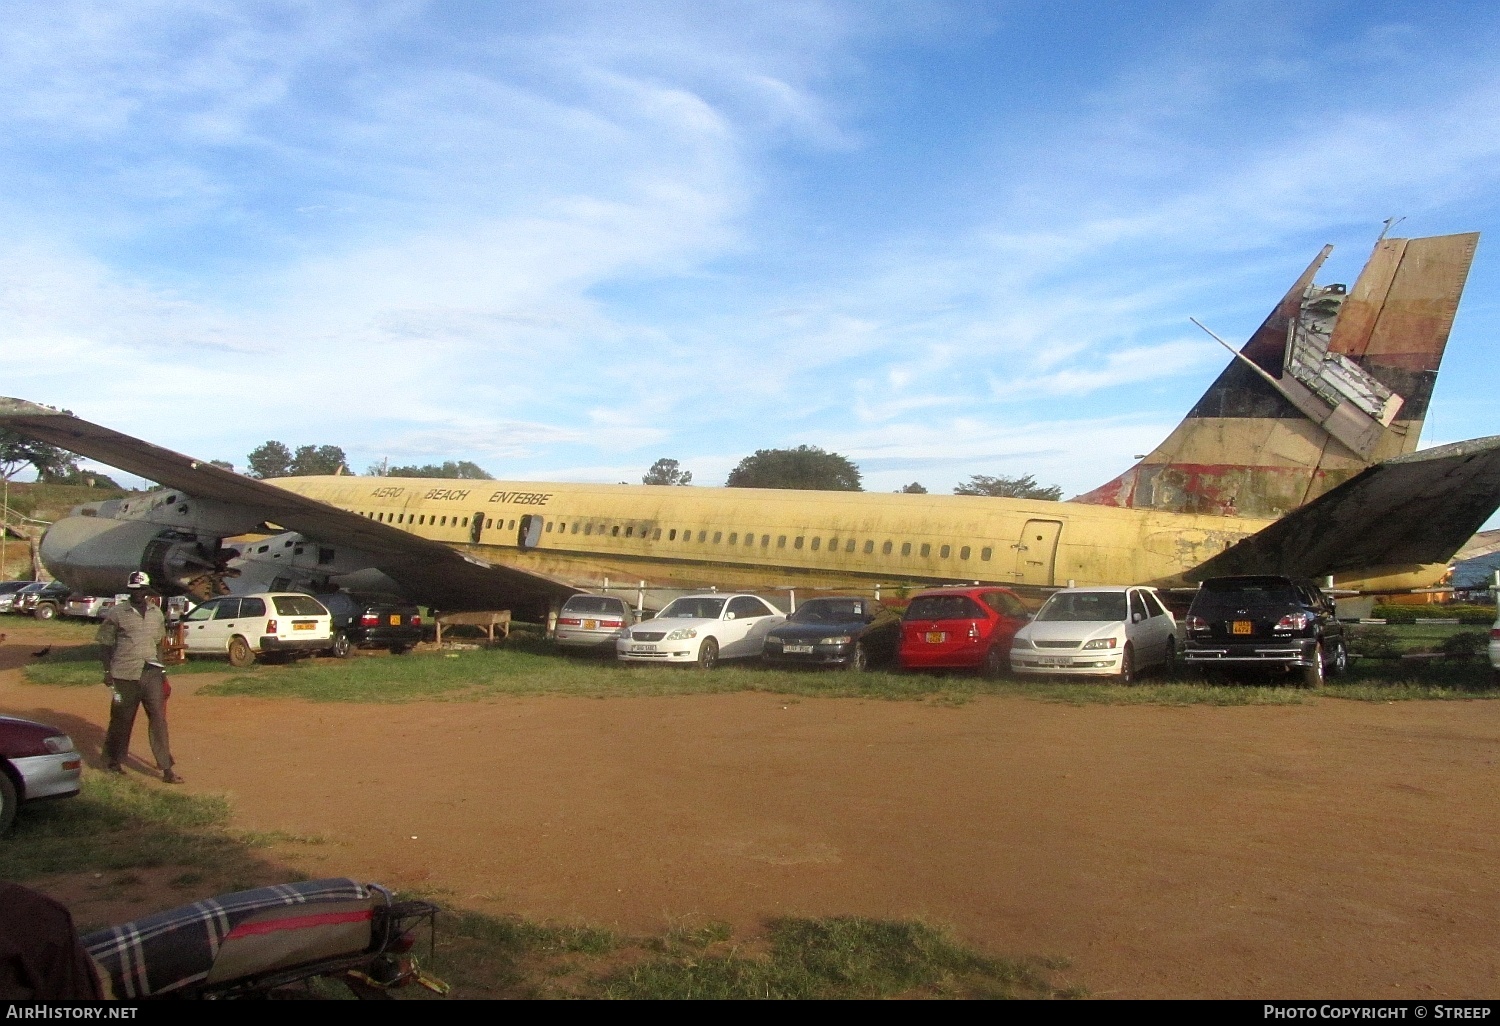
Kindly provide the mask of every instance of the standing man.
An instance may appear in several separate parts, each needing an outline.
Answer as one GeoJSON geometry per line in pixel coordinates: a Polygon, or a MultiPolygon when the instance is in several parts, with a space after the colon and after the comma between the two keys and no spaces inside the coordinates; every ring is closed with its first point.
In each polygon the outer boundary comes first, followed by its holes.
{"type": "Polygon", "coordinates": [[[113,691],[110,720],[104,748],[107,771],[123,774],[122,761],[127,755],[138,706],[144,704],[148,718],[150,746],[166,783],[181,783],[183,779],[173,771],[173,759],[170,753],[165,705],[165,675],[161,662],[160,646],[166,635],[165,621],[160,609],[149,600],[157,594],[149,588],[150,580],[146,573],[136,572],[128,577],[129,603],[113,605],[98,629],[96,641],[104,647],[105,682],[113,691]]]}

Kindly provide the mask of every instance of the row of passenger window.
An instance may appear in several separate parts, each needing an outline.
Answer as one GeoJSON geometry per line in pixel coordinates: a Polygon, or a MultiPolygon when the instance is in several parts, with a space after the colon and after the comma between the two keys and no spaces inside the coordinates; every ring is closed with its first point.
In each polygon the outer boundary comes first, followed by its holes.
{"type": "MultiPolygon", "coordinates": [[[[611,537],[646,538],[649,532],[652,541],[662,540],[664,529],[646,524],[610,524],[572,521],[549,521],[545,525],[545,533],[595,535],[608,533],[611,537]]],[[[417,525],[469,527],[469,517],[448,516],[374,512],[361,512],[362,516],[388,523],[412,523],[417,525]]],[[[749,549],[757,546],[756,532],[729,532],[713,531],[698,530],[696,543],[735,546],[749,549]]],[[[866,555],[874,555],[876,542],[866,538],[861,546],[856,539],[829,536],[826,543],[826,551],[833,554],[841,550],[848,555],[860,550],[866,555]]],[[[824,546],[823,536],[791,536],[791,549],[819,552],[824,546]]],[[[693,529],[666,529],[666,541],[692,543],[694,538],[693,529]]],[[[933,544],[915,542],[916,554],[921,558],[931,558],[933,544]]],[[[962,545],[957,548],[958,560],[969,561],[974,554],[971,545],[962,545]]],[[[938,559],[952,559],[953,547],[949,544],[939,544],[938,559]]],[[[909,557],[913,554],[914,542],[900,542],[900,556],[909,557]]],[[[887,540],[881,543],[881,555],[893,555],[896,542],[887,540]]],[[[992,546],[979,548],[979,561],[990,561],[993,556],[992,546]]],[[[772,534],[759,534],[759,548],[771,548],[772,534]]],[[[788,547],[789,535],[777,535],[775,547],[782,550],[788,547]]],[[[508,524],[502,519],[499,524],[504,529],[515,530],[516,522],[513,518],[508,524]]],[[[483,528],[491,529],[496,523],[487,517],[483,528]]]]}

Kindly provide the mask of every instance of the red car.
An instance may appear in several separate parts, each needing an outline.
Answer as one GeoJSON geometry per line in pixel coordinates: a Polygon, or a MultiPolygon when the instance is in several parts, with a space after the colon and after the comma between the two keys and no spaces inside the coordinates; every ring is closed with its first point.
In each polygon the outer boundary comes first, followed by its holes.
{"type": "Polygon", "coordinates": [[[899,656],[901,668],[911,670],[949,668],[979,669],[986,676],[999,676],[1007,667],[1011,643],[1017,631],[1029,621],[1028,611],[1017,595],[1009,589],[991,586],[974,586],[937,589],[921,592],[912,599],[903,617],[899,656]]]}
{"type": "Polygon", "coordinates": [[[8,828],[20,804],[43,799],[76,795],[80,789],[82,759],[69,736],[61,730],[38,722],[0,715],[0,834],[8,828]]]}

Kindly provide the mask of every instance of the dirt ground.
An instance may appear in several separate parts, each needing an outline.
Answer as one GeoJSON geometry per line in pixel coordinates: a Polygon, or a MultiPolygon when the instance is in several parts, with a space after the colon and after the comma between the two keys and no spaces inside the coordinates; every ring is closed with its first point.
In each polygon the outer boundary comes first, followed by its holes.
{"type": "MultiPolygon", "coordinates": [[[[483,911],[649,932],[685,921],[725,920],[746,932],[773,914],[925,917],[992,953],[1058,955],[1073,961],[1067,976],[1100,997],[1493,997],[1500,993],[1500,873],[1500,702],[1317,703],[1279,707],[1081,707],[990,697],[959,706],[884,701],[791,699],[762,694],[624,699],[537,698],[374,706],[196,696],[212,676],[179,676],[170,706],[174,747],[189,790],[230,795],[237,827],[325,836],[330,843],[285,856],[302,871],[429,889],[483,911]]],[[[0,710],[64,725],[89,753],[97,752],[106,715],[105,689],[29,686],[19,672],[33,646],[23,623],[0,649],[0,710]]],[[[150,759],[140,723],[133,752],[150,759]]]]}

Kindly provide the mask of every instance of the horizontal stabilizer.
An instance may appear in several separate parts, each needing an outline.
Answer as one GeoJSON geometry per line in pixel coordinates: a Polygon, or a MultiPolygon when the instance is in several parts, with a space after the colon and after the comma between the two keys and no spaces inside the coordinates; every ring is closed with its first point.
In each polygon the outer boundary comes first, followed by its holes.
{"type": "Polygon", "coordinates": [[[17,399],[0,397],[0,426],[202,499],[240,506],[262,520],[322,542],[347,546],[372,555],[376,567],[403,586],[412,600],[448,610],[509,608],[529,601],[573,594],[577,590],[561,581],[513,567],[493,565],[446,545],[257,479],[246,477],[44,406],[17,399]]]}
{"type": "Polygon", "coordinates": [[[1278,574],[1311,578],[1378,567],[1443,563],[1451,558],[1500,505],[1500,436],[1491,436],[1411,453],[1369,468],[1310,503],[1189,571],[1185,576],[1193,582],[1219,576],[1250,574],[1278,574]]]}

